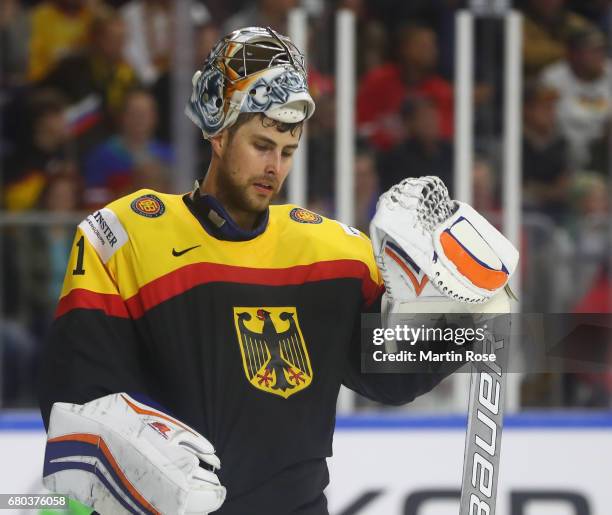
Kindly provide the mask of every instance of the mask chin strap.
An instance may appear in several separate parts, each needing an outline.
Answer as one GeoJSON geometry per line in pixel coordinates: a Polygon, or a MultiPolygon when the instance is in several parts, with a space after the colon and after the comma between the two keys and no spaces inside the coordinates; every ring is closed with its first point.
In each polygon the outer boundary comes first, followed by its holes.
{"type": "Polygon", "coordinates": [[[194,189],[189,193],[189,197],[191,201],[194,201],[197,195],[199,195],[199,191],[201,183],[201,179],[196,179],[194,183],[194,189]]]}
{"type": "Polygon", "coordinates": [[[192,213],[198,220],[203,228],[212,236],[220,240],[233,241],[248,241],[258,236],[264,232],[268,224],[269,216],[269,208],[260,214],[256,227],[249,231],[241,228],[237,225],[219,201],[214,197],[210,195],[201,195],[199,191],[200,182],[196,180],[195,189],[187,196],[189,200],[185,200],[186,204],[192,213]]]}

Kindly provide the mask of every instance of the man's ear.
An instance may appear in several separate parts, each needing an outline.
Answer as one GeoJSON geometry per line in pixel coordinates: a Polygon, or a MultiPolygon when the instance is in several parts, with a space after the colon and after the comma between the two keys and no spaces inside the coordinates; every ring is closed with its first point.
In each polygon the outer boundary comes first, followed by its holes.
{"type": "Polygon", "coordinates": [[[228,144],[228,139],[229,139],[227,130],[223,130],[222,132],[214,136],[209,139],[212,149],[213,153],[218,157],[222,157],[228,144]]]}

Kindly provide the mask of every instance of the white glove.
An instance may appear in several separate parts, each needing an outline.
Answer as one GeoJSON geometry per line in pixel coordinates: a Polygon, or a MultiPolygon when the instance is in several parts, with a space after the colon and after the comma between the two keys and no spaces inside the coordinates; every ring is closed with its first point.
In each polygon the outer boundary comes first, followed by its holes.
{"type": "Polygon", "coordinates": [[[165,413],[137,401],[124,393],[106,396],[84,404],[55,403],[51,411],[43,475],[43,482],[48,489],[74,498],[103,514],[140,513],[158,513],[170,515],[207,514],[218,509],[225,500],[226,492],[213,470],[220,468],[220,462],[211,443],[196,431],[165,413]]]}
{"type": "Polygon", "coordinates": [[[406,178],[381,196],[377,205],[377,211],[370,225],[370,234],[375,256],[386,286],[386,302],[393,304],[420,301],[423,311],[437,312],[421,302],[431,300],[438,302],[444,298],[460,303],[483,304],[505,288],[518,263],[518,252],[512,244],[483,217],[467,204],[449,199],[447,188],[438,177],[406,178]]]}

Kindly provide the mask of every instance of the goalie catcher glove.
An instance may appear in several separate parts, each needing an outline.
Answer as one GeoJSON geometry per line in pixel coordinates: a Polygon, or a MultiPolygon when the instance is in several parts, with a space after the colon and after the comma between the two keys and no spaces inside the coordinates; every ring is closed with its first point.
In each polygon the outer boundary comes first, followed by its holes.
{"type": "Polygon", "coordinates": [[[394,303],[444,297],[460,303],[482,304],[486,302],[503,289],[517,266],[518,252],[512,244],[483,217],[467,204],[450,199],[446,187],[438,177],[428,176],[419,178],[406,178],[380,197],[375,215],[370,226],[371,238],[375,256],[385,282],[387,301],[394,303]]]}
{"type": "Polygon", "coordinates": [[[103,515],[125,513],[148,514],[207,514],[218,509],[225,500],[226,492],[214,471],[220,467],[220,462],[211,443],[193,429],[163,412],[141,403],[124,393],[106,396],[84,404],[55,403],[51,411],[43,474],[44,485],[52,491],[70,496],[92,507],[103,515]]]}

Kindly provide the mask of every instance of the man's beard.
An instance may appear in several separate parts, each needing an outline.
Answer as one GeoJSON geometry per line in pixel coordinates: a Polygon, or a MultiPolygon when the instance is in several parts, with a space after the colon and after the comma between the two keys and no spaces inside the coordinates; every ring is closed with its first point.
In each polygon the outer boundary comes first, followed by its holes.
{"type": "MultiPolygon", "coordinates": [[[[271,201],[276,198],[278,194],[276,186],[272,186],[275,190],[269,201],[261,200],[259,202],[251,195],[249,195],[249,190],[257,180],[251,181],[245,184],[239,184],[234,181],[230,172],[230,169],[225,162],[222,161],[218,176],[218,188],[217,188],[219,199],[222,203],[231,209],[252,214],[259,215],[267,209],[271,201]]],[[[266,182],[271,182],[267,179],[266,182]]]]}

